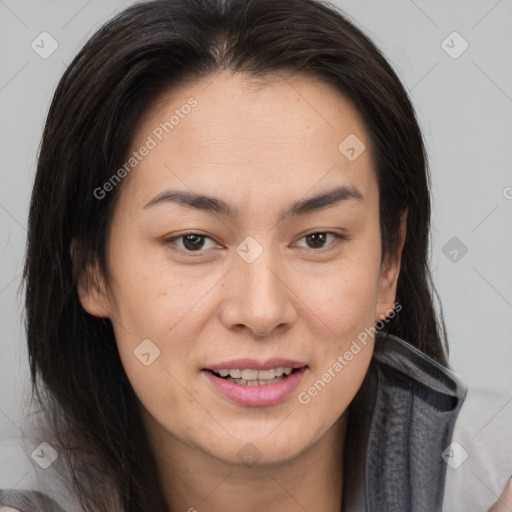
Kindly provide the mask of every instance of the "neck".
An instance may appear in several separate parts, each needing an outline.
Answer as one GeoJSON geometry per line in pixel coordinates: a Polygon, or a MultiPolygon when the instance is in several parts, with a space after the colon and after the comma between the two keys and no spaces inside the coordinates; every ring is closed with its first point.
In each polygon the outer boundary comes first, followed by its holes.
{"type": "Polygon", "coordinates": [[[233,465],[218,460],[202,450],[186,446],[168,433],[162,434],[148,427],[149,435],[169,512],[185,511],[192,512],[223,512],[227,510],[243,510],[247,512],[295,512],[299,510],[330,512],[340,512],[342,503],[343,449],[345,439],[347,414],[343,414],[322,438],[292,459],[273,464],[261,465],[257,463],[251,466],[241,464],[233,465]]]}

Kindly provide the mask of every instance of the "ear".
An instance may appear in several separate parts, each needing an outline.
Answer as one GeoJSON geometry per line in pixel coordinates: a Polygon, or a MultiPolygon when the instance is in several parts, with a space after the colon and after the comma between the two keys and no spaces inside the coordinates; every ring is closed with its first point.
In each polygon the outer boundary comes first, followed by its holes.
{"type": "Polygon", "coordinates": [[[388,316],[393,309],[396,297],[396,291],[401,262],[401,257],[406,237],[406,232],[408,209],[406,209],[400,218],[400,222],[397,245],[394,254],[388,254],[382,264],[379,282],[378,302],[376,312],[376,321],[380,320],[388,316]]]}
{"type": "Polygon", "coordinates": [[[84,310],[88,313],[96,317],[107,318],[111,316],[111,307],[104,278],[97,262],[93,265],[84,262],[84,256],[79,243],[74,239],[71,244],[70,251],[73,267],[79,300],[84,310]]]}

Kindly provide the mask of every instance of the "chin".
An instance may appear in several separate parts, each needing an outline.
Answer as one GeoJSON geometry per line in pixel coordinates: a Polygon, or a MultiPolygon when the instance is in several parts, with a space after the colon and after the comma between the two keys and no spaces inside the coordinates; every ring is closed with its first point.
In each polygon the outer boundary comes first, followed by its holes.
{"type": "Polygon", "coordinates": [[[304,433],[299,437],[292,437],[284,430],[281,435],[273,434],[268,431],[259,435],[255,435],[235,436],[223,441],[215,442],[215,448],[211,439],[205,449],[212,456],[225,464],[252,467],[268,465],[278,465],[292,461],[301,455],[312,444],[313,440],[304,438],[304,433]]]}

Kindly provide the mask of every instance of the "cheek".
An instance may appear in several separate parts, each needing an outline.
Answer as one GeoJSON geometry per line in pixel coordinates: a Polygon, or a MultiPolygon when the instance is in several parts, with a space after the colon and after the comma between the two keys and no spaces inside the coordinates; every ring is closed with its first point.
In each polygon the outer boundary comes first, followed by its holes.
{"type": "Polygon", "coordinates": [[[353,250],[353,254],[349,254],[327,274],[307,281],[307,287],[302,290],[301,294],[306,304],[310,305],[315,314],[330,328],[331,333],[346,341],[347,336],[356,335],[363,328],[373,324],[378,298],[378,285],[379,273],[375,258],[366,258],[353,250]]]}
{"type": "Polygon", "coordinates": [[[372,354],[373,343],[369,342],[365,345],[360,344],[360,351],[348,362],[341,353],[340,360],[335,357],[327,361],[320,372],[313,374],[309,380],[300,390],[297,397],[299,405],[306,420],[315,430],[318,437],[333,425],[347,409],[360,387],[367,372],[372,354]]]}
{"type": "Polygon", "coordinates": [[[373,331],[376,306],[378,301],[378,292],[379,262],[377,249],[369,251],[368,244],[363,244],[349,253],[342,263],[327,279],[323,279],[320,285],[313,288],[314,292],[308,296],[308,302],[316,314],[328,328],[326,336],[322,343],[317,344],[314,351],[314,360],[309,377],[303,384],[298,394],[298,401],[312,417],[322,418],[322,426],[332,424],[347,407],[357,392],[366,374],[373,352],[373,331]]]}
{"type": "Polygon", "coordinates": [[[175,327],[193,310],[199,310],[201,302],[213,289],[219,277],[205,267],[197,266],[193,268],[182,269],[179,265],[171,265],[162,247],[141,248],[132,246],[123,248],[120,243],[118,252],[113,256],[115,263],[112,269],[113,294],[115,306],[114,314],[119,324],[125,328],[124,337],[127,331],[135,339],[153,338],[160,340],[167,338],[175,327]]]}
{"type": "Polygon", "coordinates": [[[314,350],[314,357],[310,366],[310,373],[298,391],[297,398],[308,417],[317,419],[316,428],[320,434],[323,428],[330,427],[346,409],[356,394],[367,372],[373,352],[373,332],[376,297],[373,284],[370,280],[366,286],[357,286],[351,289],[345,288],[343,292],[329,298],[322,298],[325,309],[319,311],[329,328],[336,336],[330,335],[319,341],[314,350]]]}

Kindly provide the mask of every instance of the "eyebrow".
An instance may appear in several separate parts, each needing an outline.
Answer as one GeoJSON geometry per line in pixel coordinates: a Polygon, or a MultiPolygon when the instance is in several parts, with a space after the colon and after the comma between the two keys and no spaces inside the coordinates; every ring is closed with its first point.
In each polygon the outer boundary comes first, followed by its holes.
{"type": "MultiPolygon", "coordinates": [[[[204,194],[185,191],[173,190],[168,190],[159,194],[149,201],[143,208],[147,208],[162,204],[175,203],[191,208],[214,212],[228,217],[235,218],[239,213],[237,209],[220,198],[204,194]]],[[[279,218],[280,221],[287,217],[304,215],[308,213],[336,205],[344,201],[353,200],[364,202],[363,194],[355,187],[343,185],[308,198],[297,201],[280,213],[279,218]]]]}

